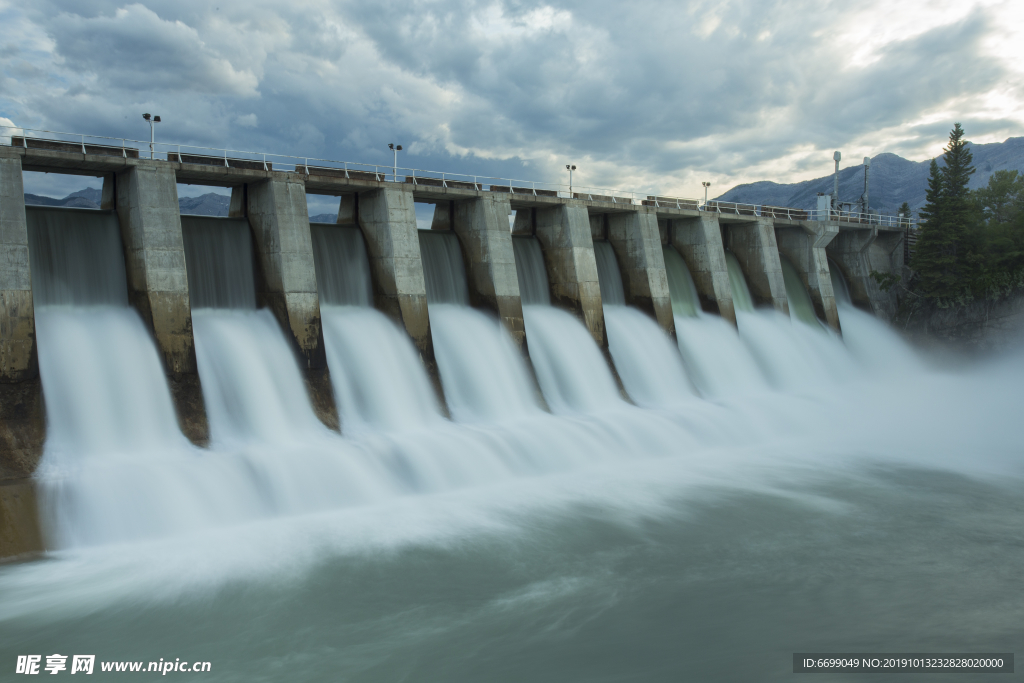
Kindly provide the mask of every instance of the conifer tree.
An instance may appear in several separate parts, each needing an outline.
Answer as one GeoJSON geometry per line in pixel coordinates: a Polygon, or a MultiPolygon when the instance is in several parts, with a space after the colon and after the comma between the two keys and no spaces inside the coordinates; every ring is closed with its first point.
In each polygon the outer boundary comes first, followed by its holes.
{"type": "Polygon", "coordinates": [[[943,224],[943,180],[941,171],[935,159],[931,160],[925,206],[918,212],[922,221],[914,254],[910,265],[918,277],[918,289],[922,295],[930,297],[943,296],[945,292],[942,284],[952,265],[951,250],[943,224]]]}
{"type": "Polygon", "coordinates": [[[971,292],[978,265],[977,255],[971,245],[977,231],[971,229],[975,220],[968,182],[974,171],[972,155],[960,124],[956,123],[950,134],[944,157],[945,167],[940,169],[935,159],[931,163],[925,207],[920,211],[920,216],[926,222],[922,225],[911,266],[918,274],[918,289],[922,295],[935,299],[951,299],[971,292]]]}
{"type": "Polygon", "coordinates": [[[911,210],[910,211],[909,203],[905,201],[901,205],[897,211],[898,215],[902,216],[906,218],[909,218],[911,210]]]}

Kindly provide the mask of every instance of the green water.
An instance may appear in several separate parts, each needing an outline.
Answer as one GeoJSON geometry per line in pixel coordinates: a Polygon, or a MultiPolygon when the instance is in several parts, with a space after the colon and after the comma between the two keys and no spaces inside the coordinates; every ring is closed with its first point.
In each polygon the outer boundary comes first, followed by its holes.
{"type": "MultiPolygon", "coordinates": [[[[142,560],[159,558],[160,548],[136,547],[136,558],[106,572],[76,571],[74,558],[39,563],[38,571],[56,584],[40,583],[37,610],[0,622],[0,664],[12,673],[16,654],[89,653],[102,660],[177,658],[212,662],[210,674],[174,674],[175,680],[230,681],[551,681],[790,681],[793,651],[1020,651],[1024,593],[1019,590],[1019,568],[1024,562],[1024,509],[1022,491],[933,470],[871,467],[806,483],[791,482],[774,491],[708,488],[696,496],[679,495],[627,513],[617,507],[586,503],[499,515],[493,528],[447,533],[392,545],[365,538],[353,547],[333,547],[322,539],[312,551],[280,546],[282,532],[235,537],[232,542],[248,546],[253,570],[206,584],[199,579],[222,564],[215,551],[198,554],[165,582],[142,560]],[[128,588],[149,578],[153,588],[128,588]],[[262,562],[277,566],[261,573],[262,562]]],[[[313,528],[352,523],[342,517],[294,524],[295,537],[313,528]]],[[[97,674],[95,680],[149,680],[153,674],[97,674]]],[[[0,567],[0,586],[7,587],[21,567],[0,567]]],[[[945,677],[915,676],[913,680],[990,680],[961,674],[945,677]]],[[[423,519],[411,513],[403,522],[414,529],[423,519]]],[[[874,675],[872,681],[903,681],[907,677],[874,675]]]]}
{"type": "Polygon", "coordinates": [[[739,262],[736,255],[729,251],[725,252],[734,306],[737,311],[741,311],[750,312],[754,310],[752,298],[739,262]]]}
{"type": "Polygon", "coordinates": [[[830,277],[836,302],[839,306],[852,304],[847,283],[838,265],[832,259],[828,259],[828,263],[830,271],[830,277]]]}
{"type": "Polygon", "coordinates": [[[805,323],[814,327],[820,327],[810,296],[794,266],[787,260],[783,258],[781,263],[791,318],[805,323]]]}
{"type": "Polygon", "coordinates": [[[664,245],[663,250],[669,288],[671,296],[673,312],[674,316],[695,317],[700,310],[699,298],[693,280],[686,263],[675,247],[664,245]]]}

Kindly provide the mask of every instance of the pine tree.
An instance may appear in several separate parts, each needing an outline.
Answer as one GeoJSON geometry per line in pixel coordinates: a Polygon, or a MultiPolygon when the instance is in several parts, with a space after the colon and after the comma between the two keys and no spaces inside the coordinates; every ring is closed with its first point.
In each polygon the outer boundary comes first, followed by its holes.
{"type": "Polygon", "coordinates": [[[951,132],[944,156],[945,167],[940,169],[935,159],[931,163],[925,207],[919,213],[925,222],[921,227],[911,267],[917,272],[919,293],[933,299],[950,299],[970,293],[979,269],[979,256],[973,242],[977,240],[977,230],[972,230],[975,221],[968,181],[974,172],[972,155],[963,137],[965,132],[957,122],[951,132]]]}
{"type": "Polygon", "coordinates": [[[897,210],[897,215],[904,221],[909,221],[910,216],[911,212],[909,205],[905,200],[897,210]]]}
{"type": "Polygon", "coordinates": [[[943,219],[943,180],[941,171],[935,159],[931,160],[925,206],[918,213],[923,222],[920,226],[914,255],[910,265],[918,276],[917,288],[922,295],[929,297],[941,297],[947,295],[943,283],[947,277],[952,265],[951,251],[943,219]]]}

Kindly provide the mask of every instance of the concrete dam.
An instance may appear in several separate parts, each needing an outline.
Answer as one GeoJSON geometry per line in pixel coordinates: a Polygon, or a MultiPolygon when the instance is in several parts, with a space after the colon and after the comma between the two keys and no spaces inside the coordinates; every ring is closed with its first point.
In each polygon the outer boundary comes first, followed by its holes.
{"type": "Polygon", "coordinates": [[[449,422],[469,424],[548,414],[560,416],[632,403],[642,409],[684,406],[737,391],[815,381],[814,367],[839,363],[843,321],[892,317],[897,302],[870,277],[871,272],[898,273],[903,263],[903,228],[818,213],[650,197],[637,203],[609,196],[379,174],[297,164],[287,170],[249,161],[168,154],[166,159],[145,159],[75,144],[29,145],[0,147],[0,557],[43,548],[98,542],[174,527],[164,515],[124,520],[137,501],[192,500],[202,515],[231,520],[268,508],[289,511],[391,487],[452,486],[502,473],[566,467],[586,456],[566,448],[563,463],[508,462],[508,453],[443,466],[425,456],[388,464],[325,456],[302,468],[270,457],[249,466],[275,494],[252,493],[236,510],[215,510],[211,498],[164,470],[148,479],[121,480],[119,462],[172,462],[203,480],[258,491],[244,475],[204,455],[243,443],[292,444],[420,428],[441,435],[449,422]],[[103,177],[101,210],[25,206],[23,183],[25,170],[103,177]],[[179,214],[178,183],[231,187],[231,210],[227,219],[179,214]],[[338,197],[337,222],[310,224],[306,193],[338,197]],[[430,230],[417,229],[415,203],[435,205],[430,230]],[[137,497],[112,506],[111,479],[137,497]]]}

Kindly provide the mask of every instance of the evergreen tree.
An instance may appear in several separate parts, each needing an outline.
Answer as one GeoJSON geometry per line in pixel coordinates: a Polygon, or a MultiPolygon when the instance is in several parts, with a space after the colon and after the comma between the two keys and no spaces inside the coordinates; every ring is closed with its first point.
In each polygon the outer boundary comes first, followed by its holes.
{"type": "Polygon", "coordinates": [[[910,207],[908,202],[903,202],[897,211],[898,216],[902,218],[904,221],[908,221],[910,217],[911,213],[910,207]]]}
{"type": "Polygon", "coordinates": [[[935,159],[931,160],[925,206],[918,212],[921,220],[915,251],[910,265],[917,275],[918,280],[916,289],[924,296],[932,297],[946,295],[942,284],[952,264],[951,252],[946,233],[942,226],[943,186],[942,173],[935,159]]]}
{"type": "Polygon", "coordinates": [[[945,167],[940,169],[936,161],[932,159],[926,197],[928,201],[919,214],[925,222],[921,228],[911,267],[917,272],[919,293],[933,299],[950,299],[970,293],[981,264],[980,250],[976,243],[980,238],[979,231],[970,229],[975,225],[974,205],[967,183],[974,172],[972,155],[960,124],[956,123],[950,134],[944,157],[945,167]]]}

